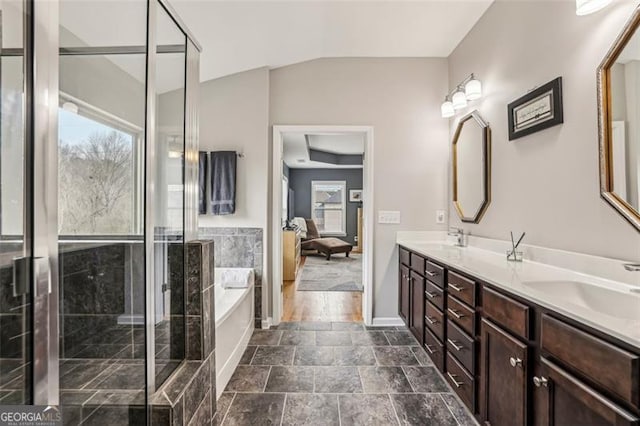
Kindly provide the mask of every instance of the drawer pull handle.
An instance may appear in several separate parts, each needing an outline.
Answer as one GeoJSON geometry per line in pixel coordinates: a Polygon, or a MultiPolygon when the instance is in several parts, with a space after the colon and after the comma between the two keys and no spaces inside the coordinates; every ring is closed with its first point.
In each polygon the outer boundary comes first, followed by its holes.
{"type": "Polygon", "coordinates": [[[426,291],[425,292],[426,296],[432,299],[436,298],[438,294],[430,292],[426,291]]]}
{"type": "Polygon", "coordinates": [[[438,321],[434,319],[430,318],[432,317],[425,316],[425,318],[429,324],[434,325],[438,323],[438,321]]]}
{"type": "Polygon", "coordinates": [[[439,273],[438,272],[434,272],[426,270],[425,269],[425,273],[430,277],[434,277],[439,275],[439,273]]]}
{"type": "Polygon", "coordinates": [[[456,379],[457,376],[448,372],[447,373],[447,374],[450,379],[457,388],[459,388],[465,383],[461,382],[458,382],[456,379]]]}
{"type": "Polygon", "coordinates": [[[453,284],[450,283],[448,284],[450,288],[454,289],[455,291],[460,292],[464,291],[466,289],[457,286],[453,284]]]}
{"type": "Polygon", "coordinates": [[[515,357],[510,357],[509,362],[512,367],[522,366],[522,360],[519,358],[515,357]]]}
{"type": "Polygon", "coordinates": [[[547,387],[548,385],[548,379],[542,376],[540,377],[534,376],[533,378],[533,382],[536,387],[542,387],[540,386],[547,387]]]}
{"type": "Polygon", "coordinates": [[[460,314],[454,310],[450,308],[448,308],[447,311],[453,315],[456,319],[460,319],[464,317],[465,315],[460,314]]]}
{"type": "Polygon", "coordinates": [[[431,347],[432,345],[425,344],[424,346],[431,355],[435,354],[437,351],[431,349],[431,347]]]}
{"type": "Polygon", "coordinates": [[[461,351],[464,347],[461,345],[457,345],[457,342],[451,339],[447,339],[448,343],[457,351],[461,351]]]}

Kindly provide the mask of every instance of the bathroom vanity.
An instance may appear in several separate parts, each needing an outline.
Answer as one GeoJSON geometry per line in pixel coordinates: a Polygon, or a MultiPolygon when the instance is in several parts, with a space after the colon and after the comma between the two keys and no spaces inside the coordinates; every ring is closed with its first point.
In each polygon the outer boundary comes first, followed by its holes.
{"type": "Polygon", "coordinates": [[[640,297],[617,288],[612,290],[585,282],[584,275],[535,262],[508,262],[504,255],[472,247],[461,248],[446,244],[399,240],[399,315],[424,348],[445,379],[481,424],[497,426],[510,425],[640,425],[640,297]]]}

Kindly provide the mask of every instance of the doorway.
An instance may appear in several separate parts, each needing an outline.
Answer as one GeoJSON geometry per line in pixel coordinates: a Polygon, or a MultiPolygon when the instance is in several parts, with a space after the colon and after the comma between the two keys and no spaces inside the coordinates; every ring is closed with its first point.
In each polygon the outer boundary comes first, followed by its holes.
{"type": "Polygon", "coordinates": [[[273,126],[273,207],[272,235],[273,263],[273,326],[283,321],[356,321],[370,325],[372,320],[373,198],[373,128],[366,126],[273,126]]]}

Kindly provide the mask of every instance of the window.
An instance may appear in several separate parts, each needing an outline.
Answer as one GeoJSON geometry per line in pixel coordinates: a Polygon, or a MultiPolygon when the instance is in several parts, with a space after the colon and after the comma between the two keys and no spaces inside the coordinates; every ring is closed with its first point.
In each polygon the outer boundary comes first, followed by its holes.
{"type": "Polygon", "coordinates": [[[346,181],[312,181],[312,217],[316,224],[321,235],[327,235],[346,236],[346,181]]]}
{"type": "Polygon", "coordinates": [[[132,235],[141,233],[141,219],[142,169],[138,164],[141,146],[141,131],[130,126],[116,118],[74,100],[71,107],[59,108],[59,234],[68,236],[81,235],[132,235]]]}

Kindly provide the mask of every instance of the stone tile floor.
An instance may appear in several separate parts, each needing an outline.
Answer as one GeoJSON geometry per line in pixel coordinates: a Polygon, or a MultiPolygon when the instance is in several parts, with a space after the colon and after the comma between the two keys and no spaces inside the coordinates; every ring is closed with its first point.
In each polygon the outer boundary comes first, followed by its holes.
{"type": "Polygon", "coordinates": [[[477,424],[439,374],[426,353],[406,328],[386,327],[365,327],[360,323],[294,322],[280,324],[276,329],[255,331],[238,367],[218,402],[218,408],[213,425],[314,425],[438,425],[465,426],[477,424]]]}

